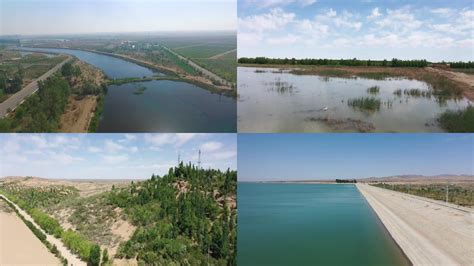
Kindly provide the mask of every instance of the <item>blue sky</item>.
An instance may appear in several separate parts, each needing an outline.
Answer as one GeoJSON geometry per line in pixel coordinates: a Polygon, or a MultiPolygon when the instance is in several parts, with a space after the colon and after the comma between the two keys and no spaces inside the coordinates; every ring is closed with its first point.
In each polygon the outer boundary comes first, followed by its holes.
{"type": "Polygon", "coordinates": [[[301,58],[333,58],[390,59],[395,57],[402,59],[427,59],[433,61],[474,60],[474,5],[472,0],[305,0],[239,0],[238,11],[238,57],[256,57],[254,56],[301,58]]]}
{"type": "Polygon", "coordinates": [[[0,35],[21,34],[57,34],[80,33],[125,32],[173,31],[236,30],[236,0],[134,0],[130,1],[120,0],[2,0],[0,4],[0,35]]]}
{"type": "Polygon", "coordinates": [[[162,175],[167,172],[169,168],[177,164],[179,151],[182,161],[196,163],[198,159],[198,150],[202,151],[201,159],[203,168],[211,167],[225,170],[229,168],[236,170],[236,134],[192,134],[187,134],[0,134],[0,176],[32,176],[50,178],[120,179],[125,178],[129,179],[148,178],[154,173],[162,175]]]}
{"type": "Polygon", "coordinates": [[[358,178],[374,176],[386,176],[408,174],[435,175],[442,174],[474,174],[474,136],[467,134],[238,134],[238,181],[280,180],[328,179],[341,178],[358,178]]]}

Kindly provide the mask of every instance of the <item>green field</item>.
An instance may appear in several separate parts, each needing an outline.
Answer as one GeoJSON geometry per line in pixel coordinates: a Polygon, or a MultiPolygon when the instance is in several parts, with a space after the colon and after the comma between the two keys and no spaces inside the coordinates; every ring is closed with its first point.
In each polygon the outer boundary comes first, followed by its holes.
{"type": "Polygon", "coordinates": [[[474,184],[470,183],[448,184],[441,184],[437,183],[433,184],[398,184],[378,183],[373,185],[375,186],[410,194],[442,201],[446,201],[446,195],[447,187],[449,193],[448,202],[463,206],[474,206],[474,184]]]}
{"type": "Polygon", "coordinates": [[[227,80],[235,83],[237,78],[237,63],[235,59],[235,58],[231,59],[193,59],[196,63],[205,68],[210,70],[210,71],[227,80]]]}
{"type": "Polygon", "coordinates": [[[173,50],[182,55],[188,58],[194,59],[199,58],[207,58],[229,51],[235,49],[235,45],[220,45],[208,44],[210,45],[205,45],[195,46],[183,48],[174,48],[173,50]]]}

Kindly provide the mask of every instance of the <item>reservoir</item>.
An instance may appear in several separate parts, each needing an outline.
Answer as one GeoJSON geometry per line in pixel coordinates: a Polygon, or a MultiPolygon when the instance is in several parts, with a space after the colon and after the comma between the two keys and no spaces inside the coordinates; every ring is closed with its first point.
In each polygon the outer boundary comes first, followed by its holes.
{"type": "MultiPolygon", "coordinates": [[[[235,98],[213,93],[196,85],[182,81],[158,80],[129,83],[119,85],[109,85],[107,94],[105,98],[102,115],[100,119],[98,132],[175,132],[179,133],[194,132],[236,132],[236,116],[237,110],[235,98]]],[[[21,48],[30,51],[41,51],[74,55],[81,60],[100,69],[110,78],[150,77],[163,74],[122,59],[106,55],[86,51],[66,49],[32,48],[21,48]]]]}
{"type": "Polygon", "coordinates": [[[357,77],[353,78],[340,78],[324,77],[316,75],[296,75],[277,68],[266,68],[238,67],[238,124],[239,132],[352,132],[363,131],[386,132],[443,132],[437,123],[438,116],[447,110],[460,110],[470,105],[466,98],[440,100],[431,95],[431,86],[425,82],[404,78],[369,79],[357,77]],[[367,111],[358,109],[348,105],[349,101],[361,98],[374,98],[380,100],[380,109],[375,111],[367,111]],[[418,97],[401,94],[397,96],[396,91],[401,91],[415,89],[422,93],[428,93],[423,97],[418,97]],[[375,94],[369,94],[368,89],[375,86],[380,90],[375,94]]]}
{"type": "Polygon", "coordinates": [[[237,257],[238,265],[382,265],[411,265],[408,260],[389,234],[365,199],[353,184],[287,184],[245,183],[239,182],[238,187],[238,253],[237,257]]]}

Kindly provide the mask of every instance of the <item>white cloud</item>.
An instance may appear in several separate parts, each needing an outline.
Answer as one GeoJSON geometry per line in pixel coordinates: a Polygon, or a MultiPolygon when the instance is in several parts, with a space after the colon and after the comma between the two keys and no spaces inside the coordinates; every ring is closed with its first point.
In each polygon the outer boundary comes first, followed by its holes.
{"type": "Polygon", "coordinates": [[[409,7],[403,7],[403,8],[392,10],[387,8],[387,15],[383,18],[375,21],[375,24],[379,26],[380,29],[385,28],[391,30],[392,32],[403,33],[409,32],[419,28],[423,25],[422,21],[416,19],[414,14],[411,11],[409,7]]]}
{"type": "Polygon", "coordinates": [[[270,10],[270,12],[263,14],[250,16],[238,19],[239,30],[246,30],[252,32],[259,32],[275,30],[282,30],[280,29],[293,21],[295,17],[295,13],[288,13],[284,12],[281,8],[275,8],[270,10]]]}
{"type": "Polygon", "coordinates": [[[213,159],[218,160],[223,160],[230,159],[236,157],[237,154],[235,150],[231,150],[233,151],[224,151],[220,152],[212,153],[210,157],[213,159]]]}
{"type": "Polygon", "coordinates": [[[371,13],[371,15],[367,16],[367,19],[372,20],[377,18],[381,16],[382,15],[379,11],[379,8],[377,7],[378,8],[374,8],[371,13]]]}
{"type": "Polygon", "coordinates": [[[210,141],[210,142],[203,143],[200,148],[202,152],[210,152],[218,150],[222,148],[223,144],[219,142],[214,141],[210,141]]]}
{"type": "Polygon", "coordinates": [[[104,145],[105,151],[112,153],[116,153],[116,152],[124,150],[125,148],[124,146],[117,143],[113,141],[108,139],[109,140],[105,140],[105,144],[104,145]]]}
{"type": "Polygon", "coordinates": [[[105,155],[101,157],[105,163],[111,164],[115,164],[127,161],[130,158],[126,155],[105,155]]]}
{"type": "Polygon", "coordinates": [[[287,34],[289,35],[278,37],[271,37],[267,38],[266,42],[270,44],[277,45],[288,45],[296,43],[299,41],[299,37],[295,35],[291,34],[287,34]]]}
{"type": "Polygon", "coordinates": [[[430,10],[431,13],[446,17],[451,15],[453,13],[453,9],[449,8],[438,8],[430,10]]]}
{"type": "Polygon", "coordinates": [[[86,149],[90,152],[93,153],[98,153],[102,151],[103,150],[99,148],[94,146],[90,146],[86,149]]]}
{"type": "Polygon", "coordinates": [[[313,5],[313,4],[317,3],[317,0],[245,0],[245,4],[254,6],[258,8],[267,8],[271,7],[282,6],[292,4],[297,4],[300,6],[304,7],[313,5]]]}

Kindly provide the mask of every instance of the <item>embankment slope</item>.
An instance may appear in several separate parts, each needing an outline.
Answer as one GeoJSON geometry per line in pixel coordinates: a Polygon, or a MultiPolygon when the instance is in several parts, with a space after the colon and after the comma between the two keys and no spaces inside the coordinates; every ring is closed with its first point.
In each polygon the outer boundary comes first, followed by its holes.
{"type": "Polygon", "coordinates": [[[388,190],[360,183],[356,186],[367,200],[392,236],[414,265],[474,265],[474,210],[460,207],[442,202],[388,190]]]}

